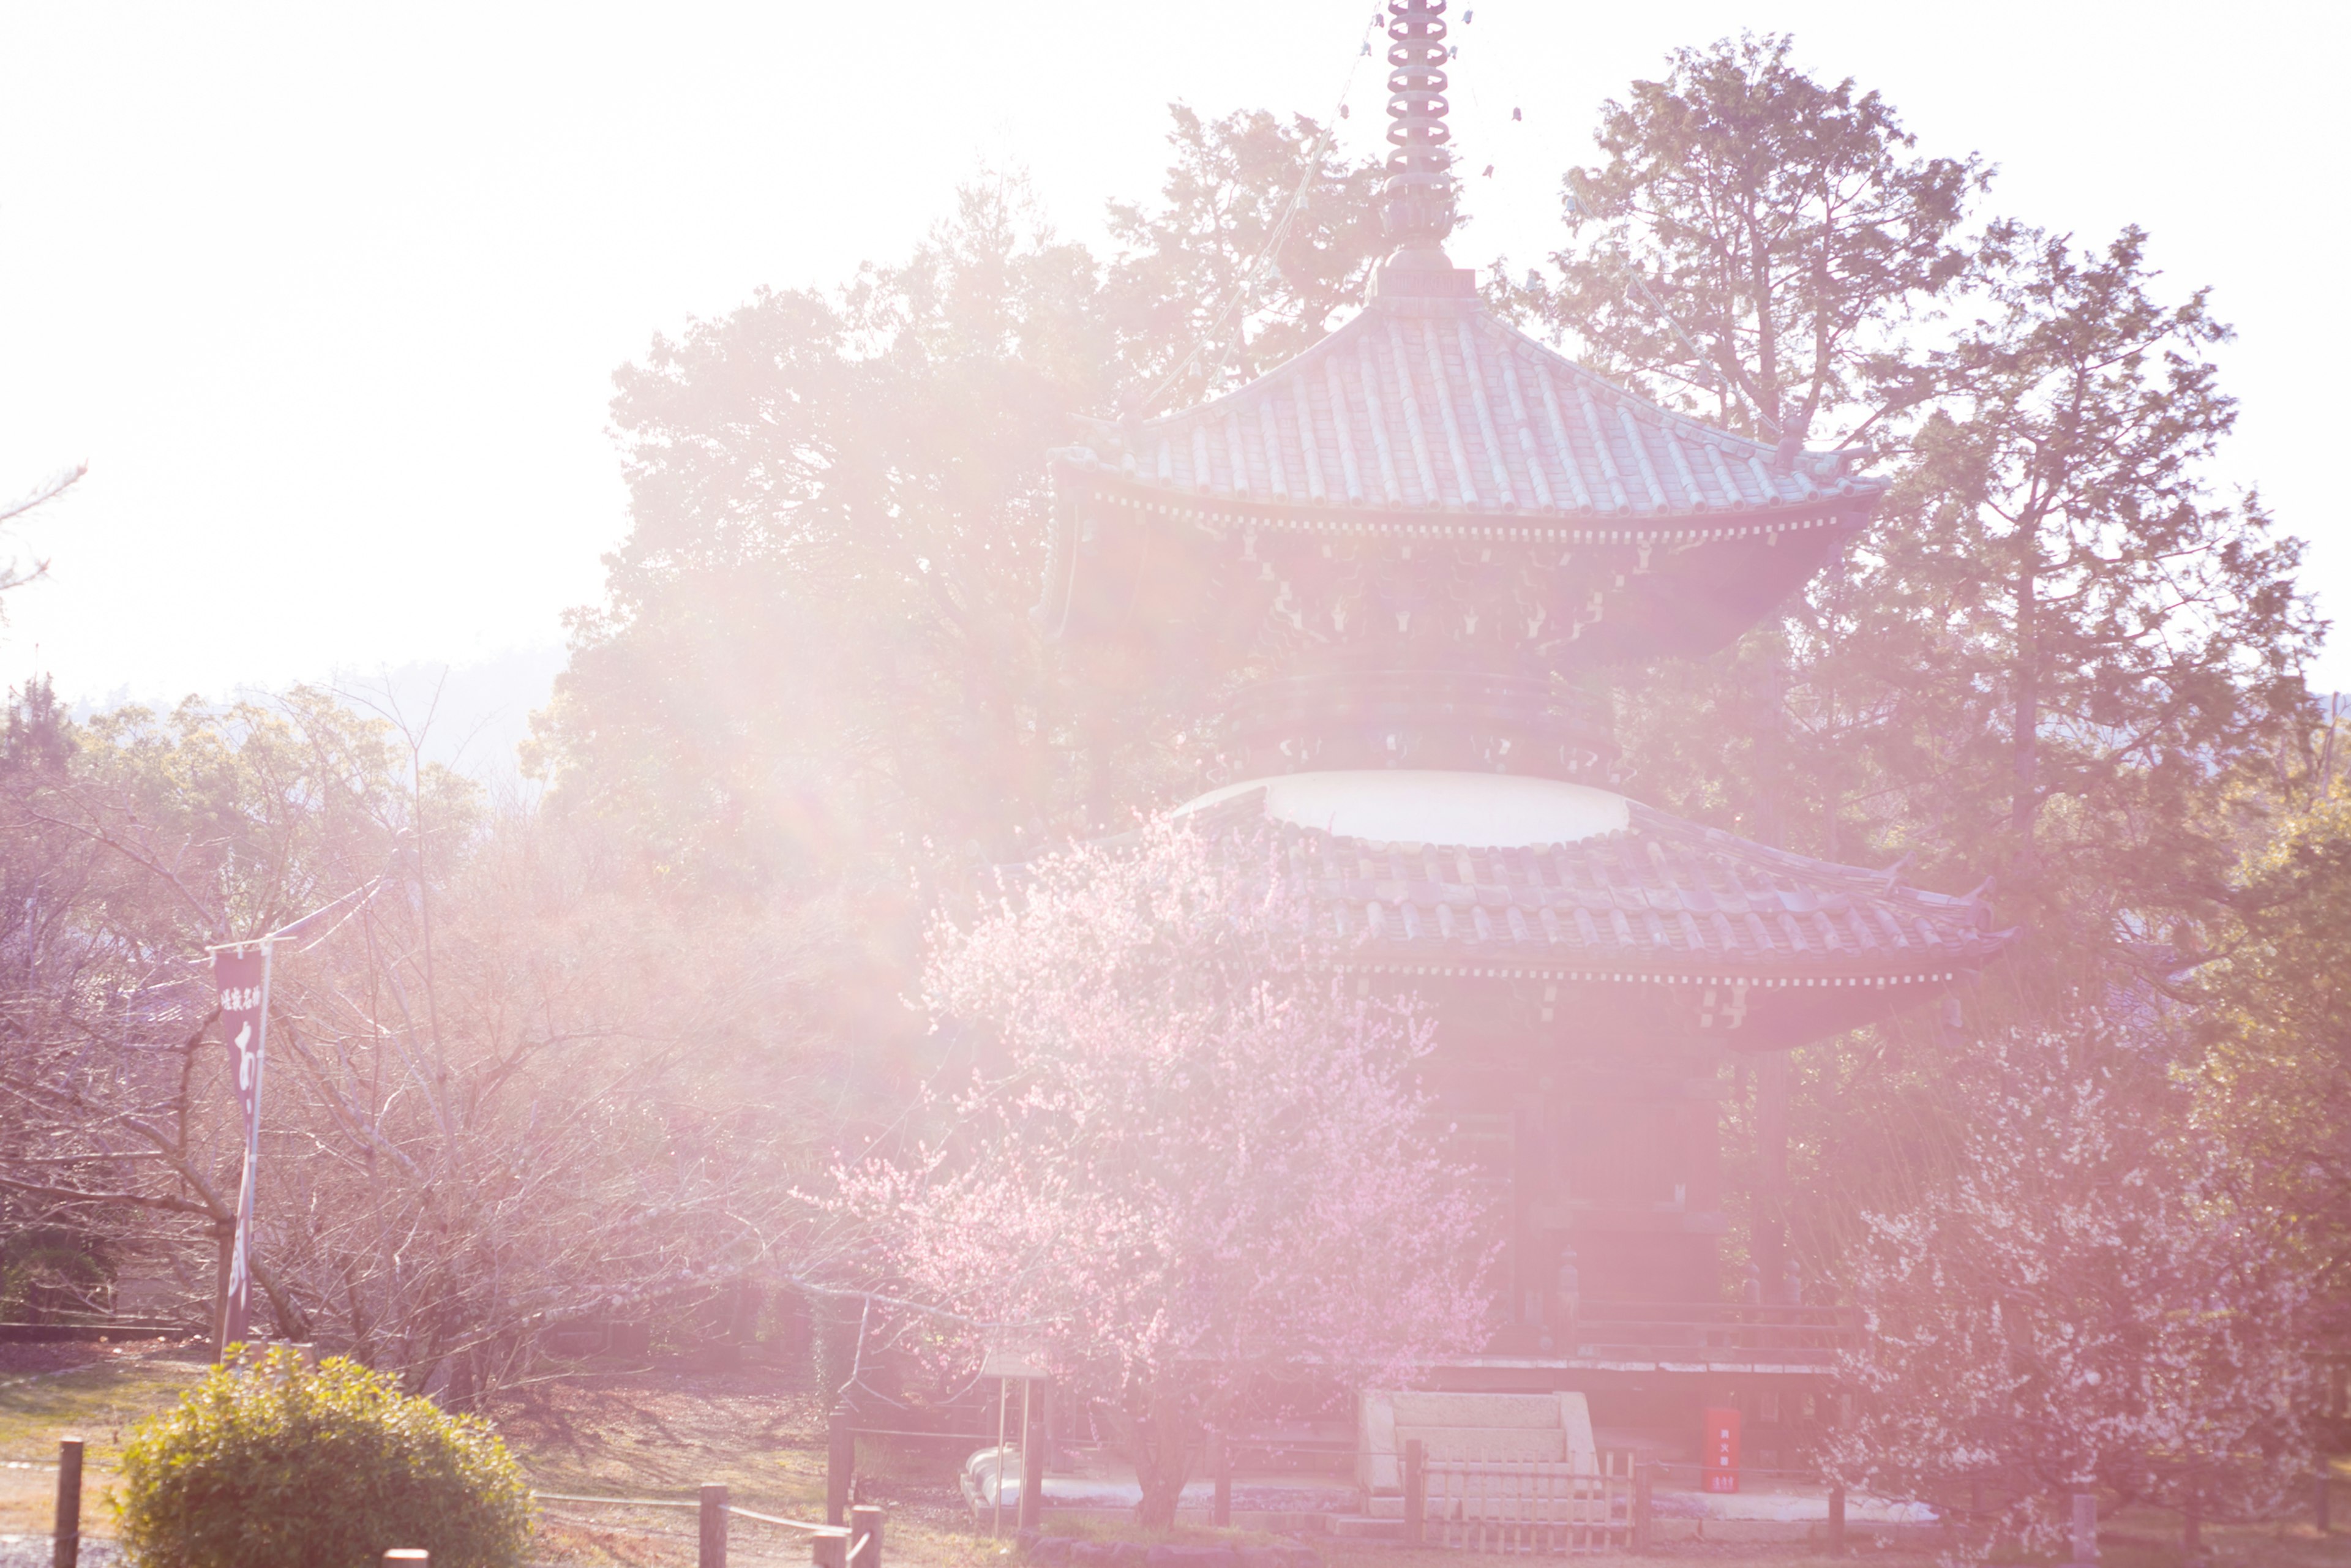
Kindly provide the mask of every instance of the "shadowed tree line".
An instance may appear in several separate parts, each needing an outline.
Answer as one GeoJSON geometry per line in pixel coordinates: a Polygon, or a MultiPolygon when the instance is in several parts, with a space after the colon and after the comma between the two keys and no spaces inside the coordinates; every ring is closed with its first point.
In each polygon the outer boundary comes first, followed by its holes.
{"type": "MultiPolygon", "coordinates": [[[[977,183],[912,255],[825,290],[767,290],[623,367],[612,407],[632,508],[601,602],[572,618],[570,663],[529,747],[551,789],[535,812],[497,811],[325,696],[68,725],[28,691],[5,742],[11,1020],[0,1085],[27,1114],[0,1133],[10,1228],[69,1226],[201,1274],[232,1173],[219,1051],[204,1044],[189,957],[362,884],[381,888],[322,946],[287,964],[261,1259],[282,1319],[476,1386],[521,1375],[545,1322],[808,1268],[793,1192],[832,1157],[918,1133],[941,1047],[914,1007],[924,913],[996,863],[1028,862],[1194,793],[1219,743],[1196,714],[1105,714],[1033,625],[1049,517],[1043,451],[1073,439],[1073,418],[1155,413],[1226,390],[1311,344],[1344,316],[1382,250],[1373,168],[1337,157],[1311,120],[1177,110],[1158,196],[1112,206],[1104,252],[1059,235],[1012,179],[977,183]]],[[[2185,1256],[2291,1258],[2294,1335],[2344,1295],[2347,1039],[2335,1016],[2345,830],[2327,737],[2302,679],[2325,627],[2296,586],[2301,545],[2213,470],[2236,413],[2210,357],[2229,334],[2203,292],[2159,274],[2146,235],[2043,232],[2001,216],[1980,159],[1925,152],[1878,94],[1802,69],[1785,38],[1750,37],[1679,52],[1601,113],[1594,162],[1563,177],[1561,249],[1531,271],[1498,260],[1484,279],[1491,306],[1660,401],[1768,440],[1855,447],[1892,488],[1868,537],[1732,649],[1619,674],[1615,703],[1630,794],[1752,837],[1962,893],[1991,877],[1995,908],[2031,936],[1962,1005],[1802,1050],[1778,1089],[1745,1067],[1729,1104],[1734,1176],[1767,1176],[1782,1156],[1758,1126],[1785,1114],[1787,1167],[1736,1220],[1732,1262],[1788,1248],[1813,1281],[1914,1312],[1899,1238],[1930,1233],[1996,1274],[1988,1228],[2078,1197],[2060,1180],[1959,1202],[2014,1142],[1995,1120],[2034,1082],[2095,1085],[2068,1103],[2130,1126],[2182,1203],[2148,1208],[2185,1256]]]]}

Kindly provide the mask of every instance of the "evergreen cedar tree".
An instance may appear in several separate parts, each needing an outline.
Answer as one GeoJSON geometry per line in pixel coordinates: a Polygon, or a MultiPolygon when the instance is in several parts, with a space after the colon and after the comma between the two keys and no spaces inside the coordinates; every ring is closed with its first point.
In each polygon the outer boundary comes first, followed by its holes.
{"type": "MultiPolygon", "coordinates": [[[[876,1157],[840,1170],[828,1207],[869,1261],[863,1286],[987,1323],[1029,1325],[1071,1409],[1101,1412],[1138,1473],[1144,1524],[1169,1526],[1202,1427],[1249,1417],[1246,1402],[1304,1374],[1345,1386],[1392,1384],[1417,1363],[1476,1350],[1490,1331],[1490,1219],[1474,1174],[1440,1157],[1433,1108],[1415,1082],[1431,1030],[1405,1002],[1355,997],[1311,960],[1309,905],[1268,844],[1262,864],[1162,819],[1129,846],[1071,848],[1030,867],[1021,886],[960,927],[940,923],[925,982],[930,1007],[963,1032],[974,1066],[924,1145],[902,1158],[876,1157]]],[[[966,1368],[976,1346],[949,1344],[966,1368]]]]}
{"type": "Polygon", "coordinates": [[[1866,429],[1918,395],[1899,352],[1899,336],[1925,306],[1967,276],[1974,260],[1963,227],[1968,202],[1991,178],[1980,159],[1920,158],[1892,108],[1849,79],[1826,87],[1792,65],[1788,37],[1753,37],[1673,52],[1665,79],[1635,82],[1627,100],[1605,104],[1595,140],[1606,161],[1566,175],[1564,214],[1572,246],[1551,256],[1554,277],[1533,272],[1516,287],[1496,267],[1499,303],[1572,333],[1604,372],[1638,381],[1647,393],[1763,442],[1792,434],[1827,445],[1866,429]]]}
{"type": "MultiPolygon", "coordinates": [[[[1568,175],[1566,217],[1583,243],[1553,258],[1553,277],[1494,287],[1494,302],[1561,327],[1655,395],[1755,432],[1857,442],[1895,486],[1871,532],[1776,617],[1720,655],[1633,673],[1619,690],[1618,726],[1634,792],[1687,815],[1835,860],[1909,863],[1908,873],[1958,892],[1993,873],[2001,919],[2032,932],[1967,1004],[1973,1026],[1998,1031],[2180,986],[2185,965],[2225,938],[2242,844],[2311,769],[2312,708],[2300,674],[2325,629],[2294,583],[2302,546],[2275,533],[2255,497],[2215,494],[2208,462],[2236,416],[2208,357],[2226,335],[2199,293],[2165,290],[2135,229],[2099,246],[1970,215],[1989,176],[1975,160],[1923,159],[1881,99],[1795,71],[1786,38],[1748,38],[1675,54],[1667,75],[1604,110],[1600,163],[1568,175]]],[[[1914,1199],[1963,1155],[1957,1138],[1985,1113],[1955,1065],[1970,1037],[1930,1016],[1827,1041],[1794,1055],[1790,1224],[1812,1270],[1831,1275],[1872,1212],[1914,1199]]],[[[1754,1100],[1729,1104],[1729,1185],[1752,1190],[1754,1100]]],[[[2167,1036],[2178,1067],[2193,1067],[2194,1047],[2167,1036]]]]}
{"type": "MultiPolygon", "coordinates": [[[[557,799],[622,823],[655,882],[746,892],[845,878],[865,886],[1033,853],[1036,831],[1119,823],[1195,777],[1205,747],[1177,722],[1088,713],[1030,624],[1045,560],[1045,451],[1070,440],[1071,413],[1128,407],[1162,385],[1275,227],[1322,128],[1254,112],[1207,122],[1179,106],[1164,203],[1112,211],[1123,253],[1109,265],[1053,235],[1010,181],[974,188],[904,266],[867,268],[839,292],[766,292],[622,371],[612,412],[624,444],[633,529],[610,561],[606,605],[574,619],[572,662],[538,732],[557,799]]],[[[1380,242],[1370,172],[1326,155],[1249,310],[1165,394],[1163,411],[1308,346],[1358,298],[1380,242]]]]}

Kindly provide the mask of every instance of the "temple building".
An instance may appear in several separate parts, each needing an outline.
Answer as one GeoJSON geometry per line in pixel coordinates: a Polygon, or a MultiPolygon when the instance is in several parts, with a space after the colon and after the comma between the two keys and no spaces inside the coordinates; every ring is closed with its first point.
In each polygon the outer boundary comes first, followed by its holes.
{"type": "Polygon", "coordinates": [[[1454,218],[1445,120],[1442,0],[1394,0],[1387,230],[1395,243],[1358,314],[1300,356],[1213,402],[1158,417],[1102,422],[1050,459],[1059,514],[1041,623],[1103,701],[1191,713],[1219,734],[1228,778],[1183,809],[1205,825],[1271,835],[1364,987],[1418,991],[1440,1019],[1432,1085],[1508,1196],[1509,1322],[1485,1354],[1430,1372],[1437,1388],[1585,1392],[1602,1427],[1695,1431],[1701,1406],[1738,1400],[1755,1446],[1802,1443],[1840,1327],[1774,1257],[1727,1271],[1719,1122],[1729,1063],[1771,1069],[1792,1047],[1945,998],[2004,944],[1983,902],[1906,886],[1896,872],[1832,864],[1674,818],[1618,792],[1610,720],[1613,674],[1656,656],[1711,653],[1770,614],[1867,527],[1885,487],[1836,453],[1761,444],[1656,406],[1499,320],[1442,247],[1454,218]]]}

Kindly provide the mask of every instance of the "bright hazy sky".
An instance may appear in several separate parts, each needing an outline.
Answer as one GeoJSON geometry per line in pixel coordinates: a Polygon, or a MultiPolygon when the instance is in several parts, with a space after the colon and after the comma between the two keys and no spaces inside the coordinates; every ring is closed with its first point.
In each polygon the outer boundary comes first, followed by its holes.
{"type": "MultiPolygon", "coordinates": [[[[896,258],[947,208],[954,185],[986,168],[1023,170],[1064,233],[1096,237],[1103,200],[1155,190],[1167,101],[1328,113],[1374,7],[1372,0],[698,5],[131,5],[0,0],[0,498],[82,459],[90,476],[27,531],[52,576],[7,598],[0,683],[45,667],[66,695],[152,697],[440,660],[461,664],[560,641],[559,612],[594,598],[624,517],[605,412],[612,368],[694,318],[726,312],[758,287],[832,283],[864,258],[896,258]]],[[[1980,151],[2001,165],[1999,206],[2095,240],[2137,221],[2178,287],[2207,282],[2242,337],[2224,362],[2245,413],[2224,467],[2313,544],[2310,580],[2331,613],[2351,615],[2338,397],[2346,355],[2345,7],[2315,5],[1714,3],[1642,5],[1476,0],[1455,72],[1456,128],[1472,178],[1458,262],[1531,261],[1559,245],[1558,176],[1588,152],[1595,107],[1675,47],[1748,28],[1792,30],[1806,66],[1883,89],[1932,152],[1980,151]]],[[[1381,127],[1380,61],[1364,61],[1351,93],[1359,151],[1381,127]]],[[[2351,632],[2318,674],[2351,687],[2351,632]]]]}

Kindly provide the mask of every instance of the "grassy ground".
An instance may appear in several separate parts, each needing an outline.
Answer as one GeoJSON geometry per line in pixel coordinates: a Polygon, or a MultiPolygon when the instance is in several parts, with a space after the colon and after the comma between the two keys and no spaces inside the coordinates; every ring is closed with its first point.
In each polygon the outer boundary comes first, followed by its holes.
{"type": "MultiPolygon", "coordinates": [[[[824,1400],[771,1372],[749,1368],[723,1373],[662,1371],[571,1377],[524,1389],[500,1402],[495,1419],[543,1493],[692,1499],[704,1481],[725,1482],[737,1507],[785,1518],[821,1521],[824,1499],[824,1400]]],[[[971,1532],[950,1477],[918,1455],[869,1450],[862,1454],[861,1498],[885,1508],[887,1556],[904,1563],[973,1568],[1002,1557],[998,1545],[971,1532]]],[[[537,1552],[545,1563],[668,1568],[695,1562],[695,1514],[684,1510],[630,1511],[547,1500],[537,1552]]],[[[730,1531],[730,1563],[806,1563],[809,1553],[802,1536],[740,1519],[730,1531]]]]}
{"type": "Polygon", "coordinates": [[[0,1345],[0,1535],[45,1532],[51,1528],[57,1479],[55,1466],[59,1437],[72,1434],[85,1438],[84,1524],[91,1534],[111,1535],[113,1517],[104,1499],[113,1481],[115,1459],[132,1423],[174,1402],[204,1372],[208,1354],[204,1348],[138,1343],[120,1345],[0,1345]]]}
{"type": "MultiPolygon", "coordinates": [[[[821,1518],[824,1467],[822,1401],[778,1375],[756,1367],[716,1373],[659,1367],[554,1379],[506,1396],[492,1415],[541,1492],[692,1500],[701,1482],[725,1481],[737,1506],[791,1519],[821,1518]]],[[[85,1528],[110,1534],[112,1519],[103,1499],[120,1443],[136,1419],[168,1406],[202,1371],[202,1348],[0,1346],[0,1535],[47,1532],[56,1479],[53,1464],[57,1437],[72,1431],[88,1440],[85,1528]]],[[[886,1509],[887,1557],[911,1568],[1011,1568],[1009,1551],[970,1527],[944,1456],[869,1444],[861,1453],[861,1495],[886,1509]]],[[[692,1568],[696,1519],[691,1509],[619,1509],[547,1500],[533,1556],[541,1563],[571,1568],[692,1568]]],[[[2301,1518],[2273,1525],[2207,1528],[2208,1556],[2216,1568],[2351,1568],[2351,1529],[2321,1540],[2301,1518]]],[[[2102,1533],[2105,1568],[2179,1568],[2177,1517],[2143,1510],[2110,1520],[2102,1533]]],[[[1833,1560],[1803,1549],[1682,1543],[1667,1557],[1734,1568],[1823,1568],[1833,1560]]],[[[1458,1553],[1320,1542],[1328,1568],[1465,1568],[1458,1553]]],[[[739,1568],[809,1561],[803,1537],[740,1520],[732,1529],[730,1561],[739,1568]]],[[[1841,1562],[1929,1568],[1934,1552],[1861,1549],[1841,1562]]],[[[2335,1500],[2336,1517],[2351,1524],[2351,1470],[2344,1471],[2335,1500]]],[[[1132,1530],[1090,1527],[1084,1533],[1134,1537],[1132,1530]]],[[[1210,1539],[1210,1531],[1185,1531],[1183,1539],[1210,1539]]]]}

